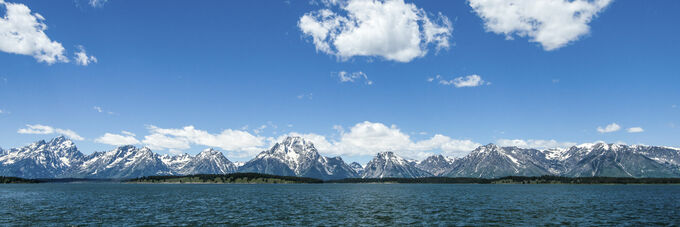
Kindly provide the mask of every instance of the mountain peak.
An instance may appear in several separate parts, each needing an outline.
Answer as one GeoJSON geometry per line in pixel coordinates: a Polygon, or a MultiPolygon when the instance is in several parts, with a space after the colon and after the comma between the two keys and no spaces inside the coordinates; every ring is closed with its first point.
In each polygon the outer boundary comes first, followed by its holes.
{"type": "Polygon", "coordinates": [[[382,151],[384,152],[380,152],[376,155],[378,156],[385,157],[399,157],[392,151],[382,151]]]}
{"type": "Polygon", "coordinates": [[[212,148],[209,148],[205,149],[196,156],[212,156],[222,154],[221,152],[216,150],[217,149],[212,148]]]}
{"type": "Polygon", "coordinates": [[[489,144],[481,146],[472,151],[472,153],[483,153],[489,151],[496,151],[500,149],[500,147],[495,144],[491,143],[489,143],[489,144]]]}
{"type": "Polygon", "coordinates": [[[56,137],[51,140],[51,142],[54,142],[59,143],[63,142],[67,140],[70,140],[65,137],[67,136],[61,135],[60,135],[56,137]]]}
{"type": "Polygon", "coordinates": [[[499,146],[493,143],[490,143],[483,146],[483,147],[492,149],[494,148],[498,148],[499,146]]]}
{"type": "Polygon", "coordinates": [[[126,150],[124,151],[136,149],[136,147],[132,145],[122,145],[124,146],[120,146],[116,149],[121,150],[126,150]]]}
{"type": "Polygon", "coordinates": [[[287,145],[298,145],[296,144],[305,145],[309,143],[311,143],[302,137],[298,136],[289,136],[285,138],[281,143],[287,145]]]}
{"type": "Polygon", "coordinates": [[[410,162],[391,151],[385,151],[377,154],[366,166],[362,175],[362,178],[374,178],[397,177],[406,177],[413,178],[417,177],[432,176],[429,173],[414,166],[415,163],[410,162]]]}

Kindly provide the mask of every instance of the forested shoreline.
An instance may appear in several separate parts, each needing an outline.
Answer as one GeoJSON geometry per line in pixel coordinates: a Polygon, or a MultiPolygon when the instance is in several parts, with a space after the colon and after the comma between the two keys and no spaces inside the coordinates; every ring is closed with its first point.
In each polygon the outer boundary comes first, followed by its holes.
{"type": "Polygon", "coordinates": [[[81,182],[104,183],[144,183],[153,184],[157,183],[178,184],[189,184],[193,183],[198,184],[319,184],[323,183],[340,184],[346,183],[393,184],[680,184],[680,178],[631,178],[609,177],[571,177],[549,176],[536,176],[532,177],[520,176],[510,176],[492,179],[480,178],[461,178],[439,177],[409,178],[350,178],[324,181],[319,179],[290,176],[283,176],[254,173],[233,173],[231,174],[203,174],[179,176],[149,176],[131,179],[91,179],[69,178],[45,179],[27,179],[15,177],[6,177],[0,176],[0,183],[4,184],[21,183],[64,183],[81,182]]]}

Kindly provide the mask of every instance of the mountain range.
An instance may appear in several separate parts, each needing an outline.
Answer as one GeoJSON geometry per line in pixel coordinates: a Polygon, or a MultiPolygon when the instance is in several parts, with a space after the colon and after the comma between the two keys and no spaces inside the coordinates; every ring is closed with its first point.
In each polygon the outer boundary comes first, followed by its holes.
{"type": "Polygon", "coordinates": [[[496,178],[506,176],[533,176],[550,175],[574,177],[599,176],[620,177],[680,177],[680,149],[670,147],[597,143],[583,144],[565,149],[549,149],[543,150],[512,147],[502,147],[492,144],[481,146],[472,151],[466,156],[454,159],[440,155],[433,155],[421,161],[408,160],[390,151],[380,152],[364,166],[355,162],[348,164],[340,157],[327,157],[320,155],[313,143],[300,137],[288,137],[264,151],[248,162],[232,162],[217,150],[207,149],[194,156],[188,154],[172,155],[160,155],[145,147],[139,148],[129,145],[121,146],[109,151],[97,152],[87,155],[82,154],[72,141],[63,136],[47,141],[41,140],[24,147],[6,150],[0,149],[0,176],[10,176],[26,178],[131,178],[155,175],[224,174],[236,172],[251,172],[287,176],[307,177],[328,180],[348,178],[415,178],[435,176],[484,178],[496,178]]]}

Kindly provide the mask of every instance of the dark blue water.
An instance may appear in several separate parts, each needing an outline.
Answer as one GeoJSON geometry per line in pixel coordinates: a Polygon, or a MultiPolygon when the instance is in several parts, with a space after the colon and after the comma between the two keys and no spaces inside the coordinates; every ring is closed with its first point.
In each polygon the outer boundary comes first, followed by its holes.
{"type": "Polygon", "coordinates": [[[86,225],[91,224],[136,225],[204,225],[227,224],[248,225],[477,225],[500,224],[524,225],[549,224],[572,225],[680,225],[680,185],[442,185],[420,184],[334,184],[312,185],[185,185],[113,184],[88,184],[54,184],[0,185],[0,225],[86,225]]]}

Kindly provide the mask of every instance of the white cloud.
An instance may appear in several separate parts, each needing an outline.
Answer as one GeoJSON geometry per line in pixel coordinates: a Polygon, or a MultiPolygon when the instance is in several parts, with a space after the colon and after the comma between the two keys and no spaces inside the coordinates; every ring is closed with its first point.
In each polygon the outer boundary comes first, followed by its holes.
{"type": "Polygon", "coordinates": [[[76,64],[84,66],[90,65],[88,64],[92,63],[97,63],[97,58],[93,56],[88,56],[83,46],[78,46],[79,51],[75,53],[75,55],[74,59],[76,63],[76,64]]]}
{"type": "MultiPolygon", "coordinates": [[[[485,85],[490,85],[490,82],[485,81],[478,75],[470,75],[462,77],[458,77],[452,80],[444,80],[438,75],[437,74],[437,79],[439,79],[439,84],[446,85],[453,85],[457,88],[466,87],[473,87],[485,85]]],[[[435,79],[431,80],[427,80],[431,82],[435,79]]]]}
{"type": "Polygon", "coordinates": [[[240,152],[246,152],[249,156],[255,152],[260,151],[265,143],[265,138],[255,135],[250,134],[249,132],[238,130],[227,129],[217,134],[213,134],[206,131],[197,129],[193,126],[188,126],[176,129],[170,128],[161,128],[151,125],[148,128],[151,134],[144,137],[143,143],[154,149],[167,149],[182,150],[189,149],[192,144],[214,147],[218,147],[227,151],[240,152]]]}
{"type": "Polygon", "coordinates": [[[93,109],[99,113],[105,113],[110,115],[114,115],[117,113],[109,111],[105,111],[102,107],[98,106],[93,106],[93,109]]]}
{"type": "Polygon", "coordinates": [[[267,125],[261,125],[261,126],[255,129],[253,129],[253,131],[255,134],[259,134],[267,128],[267,125]]]}
{"type": "Polygon", "coordinates": [[[4,6],[6,14],[0,18],[0,51],[16,54],[33,56],[38,62],[44,62],[48,64],[52,64],[58,62],[69,62],[68,58],[64,54],[65,50],[61,43],[52,40],[43,32],[47,29],[47,25],[42,22],[46,19],[38,13],[32,13],[30,9],[24,4],[4,2],[0,0],[0,7],[4,6]]]}
{"type": "Polygon", "coordinates": [[[104,135],[96,139],[95,138],[95,142],[100,143],[118,146],[125,145],[130,145],[139,144],[140,142],[139,140],[135,138],[135,134],[126,131],[122,131],[122,134],[105,133],[104,135]]]}
{"type": "Polygon", "coordinates": [[[79,135],[75,132],[69,129],[64,129],[56,128],[49,126],[38,124],[32,125],[28,124],[27,123],[26,128],[22,128],[17,131],[17,133],[22,134],[60,134],[68,137],[74,140],[84,140],[84,138],[79,135]]]}
{"type": "Polygon", "coordinates": [[[415,58],[426,56],[428,50],[428,46],[433,45],[438,50],[448,48],[452,30],[451,22],[440,13],[433,20],[429,17],[427,12],[411,3],[406,3],[402,0],[349,0],[347,1],[326,1],[325,4],[327,8],[307,13],[299,19],[298,26],[303,33],[311,38],[317,50],[337,57],[343,61],[355,56],[378,56],[390,60],[400,62],[409,62],[415,58]]]}
{"type": "Polygon", "coordinates": [[[571,142],[559,142],[555,140],[535,140],[531,139],[527,140],[517,139],[499,139],[496,143],[500,146],[513,146],[523,148],[545,149],[554,148],[566,148],[577,145],[577,143],[571,142]]]}
{"type": "Polygon", "coordinates": [[[388,126],[381,123],[377,123],[365,121],[355,125],[346,132],[341,126],[334,126],[334,129],[338,131],[340,135],[338,140],[331,140],[324,136],[312,133],[306,134],[292,132],[279,137],[274,141],[280,141],[287,136],[300,136],[311,141],[321,153],[329,155],[358,156],[362,156],[366,155],[371,156],[382,151],[393,151],[405,157],[421,159],[433,154],[433,151],[440,151],[444,154],[450,156],[461,156],[473,150],[481,144],[468,140],[457,140],[443,135],[437,134],[426,140],[414,141],[405,133],[394,125],[388,126]]]}
{"type": "Polygon", "coordinates": [[[108,2],[108,0],[89,0],[88,4],[92,7],[97,8],[103,7],[104,4],[108,2]]]}
{"type": "Polygon", "coordinates": [[[621,129],[621,128],[618,124],[614,123],[612,123],[603,128],[601,127],[596,128],[598,129],[596,130],[601,133],[608,133],[617,131],[621,129]]]}
{"type": "Polygon", "coordinates": [[[507,39],[512,39],[514,35],[521,37],[529,37],[531,42],[540,43],[546,51],[555,50],[577,40],[582,36],[588,34],[590,29],[588,23],[600,12],[614,0],[468,0],[469,4],[477,14],[484,21],[486,30],[498,34],[504,34],[507,39]]]}
{"type": "Polygon", "coordinates": [[[639,133],[644,132],[644,129],[640,127],[630,127],[632,128],[628,128],[627,131],[627,132],[632,133],[639,133]]]}
{"type": "Polygon", "coordinates": [[[352,83],[359,80],[364,80],[365,82],[364,83],[368,85],[372,85],[374,81],[369,80],[366,74],[360,71],[351,73],[349,73],[345,71],[341,71],[337,73],[337,74],[341,82],[352,82],[352,83]]]}
{"type": "Polygon", "coordinates": [[[1,109],[0,110],[0,114],[6,113],[5,112],[5,111],[1,109]]]}

